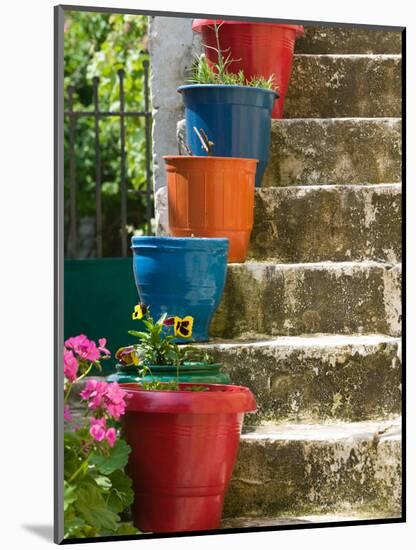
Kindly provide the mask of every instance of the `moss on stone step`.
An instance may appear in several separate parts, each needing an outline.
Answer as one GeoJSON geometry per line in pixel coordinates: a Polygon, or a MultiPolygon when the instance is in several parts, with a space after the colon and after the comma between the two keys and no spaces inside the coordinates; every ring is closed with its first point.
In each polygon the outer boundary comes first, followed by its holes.
{"type": "Polygon", "coordinates": [[[369,117],[400,117],[402,92],[401,83],[401,56],[370,55],[366,56],[345,55],[296,55],[294,59],[291,80],[284,106],[284,113],[286,118],[369,117]]]}
{"type": "Polygon", "coordinates": [[[347,27],[313,26],[305,25],[305,36],[296,41],[295,53],[318,54],[401,54],[402,34],[400,31],[374,30],[357,26],[347,27]]]}
{"type": "Polygon", "coordinates": [[[223,364],[233,383],[250,387],[256,397],[259,412],[246,416],[246,424],[251,426],[264,422],[315,422],[335,420],[360,421],[370,419],[392,417],[401,413],[401,367],[399,339],[382,336],[314,336],[308,337],[285,337],[260,341],[236,341],[214,342],[205,346],[215,359],[223,364]]]}
{"type": "Polygon", "coordinates": [[[393,262],[401,262],[401,184],[396,184],[379,185],[317,186],[260,188],[255,191],[255,217],[250,246],[250,257],[257,260],[274,259],[281,263],[332,261],[371,260],[393,262]]]}
{"type": "Polygon", "coordinates": [[[274,120],[272,124],[270,159],[262,183],[263,187],[295,185],[387,183],[401,182],[401,120],[397,118],[374,119],[346,118],[344,119],[290,119],[274,120]]]}
{"type": "Polygon", "coordinates": [[[401,457],[400,424],[398,420],[390,422],[345,424],[324,426],[320,425],[314,426],[295,425],[274,429],[260,429],[255,433],[242,436],[238,459],[225,503],[224,517],[255,516],[270,516],[283,513],[303,513],[318,508],[329,513],[340,513],[357,506],[365,506],[368,510],[400,513],[401,506],[401,457]]]}
{"type": "Polygon", "coordinates": [[[211,336],[224,338],[251,337],[258,335],[292,335],[320,333],[345,334],[367,334],[372,333],[389,334],[395,336],[400,334],[401,316],[400,266],[367,262],[352,263],[331,262],[300,264],[283,264],[247,262],[243,264],[229,264],[225,292],[211,327],[211,336]]]}

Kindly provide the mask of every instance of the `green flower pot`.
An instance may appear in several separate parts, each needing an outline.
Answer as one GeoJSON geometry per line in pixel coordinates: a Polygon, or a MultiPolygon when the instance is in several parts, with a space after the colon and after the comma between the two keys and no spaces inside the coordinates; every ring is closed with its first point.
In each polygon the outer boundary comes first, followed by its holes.
{"type": "MultiPolygon", "coordinates": [[[[145,377],[140,377],[137,367],[117,364],[116,371],[105,379],[109,382],[125,383],[140,382],[149,382],[153,380],[157,380],[161,382],[171,382],[177,379],[177,367],[172,365],[157,365],[149,366],[152,374],[148,373],[145,377]]],[[[198,383],[223,384],[230,384],[231,382],[229,375],[220,371],[222,364],[212,364],[197,362],[182,364],[179,368],[179,383],[198,383]]]]}

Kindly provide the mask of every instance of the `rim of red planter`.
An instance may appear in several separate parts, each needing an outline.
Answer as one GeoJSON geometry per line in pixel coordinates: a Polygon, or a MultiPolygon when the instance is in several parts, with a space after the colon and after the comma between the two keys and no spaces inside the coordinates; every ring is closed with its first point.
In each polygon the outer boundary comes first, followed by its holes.
{"type": "Polygon", "coordinates": [[[292,25],[288,24],[268,23],[264,22],[244,21],[232,21],[216,19],[217,20],[205,19],[194,19],[192,25],[192,30],[195,32],[202,32],[203,27],[222,23],[231,25],[240,24],[240,25],[247,24],[252,24],[266,26],[264,25],[273,26],[277,26],[292,29],[296,31],[296,36],[300,37],[304,35],[304,29],[303,25],[292,25]]]}
{"type": "Polygon", "coordinates": [[[217,384],[195,383],[179,383],[180,390],[147,390],[139,388],[137,383],[125,383],[119,385],[129,393],[126,410],[130,412],[184,414],[209,414],[253,412],[257,409],[255,398],[249,388],[241,386],[217,384]],[[205,387],[209,391],[188,391],[181,388],[192,387],[192,386],[205,387]]]}

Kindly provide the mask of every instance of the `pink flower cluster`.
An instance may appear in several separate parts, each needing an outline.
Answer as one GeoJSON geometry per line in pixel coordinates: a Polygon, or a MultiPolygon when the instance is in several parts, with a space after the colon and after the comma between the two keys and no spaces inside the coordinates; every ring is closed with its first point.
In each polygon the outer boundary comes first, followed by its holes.
{"type": "Polygon", "coordinates": [[[72,383],[76,380],[78,372],[79,364],[88,362],[91,363],[96,362],[100,359],[109,356],[110,352],[106,347],[106,339],[101,337],[98,341],[98,345],[92,340],[90,340],[83,334],[70,338],[65,341],[64,361],[64,374],[68,381],[72,383]]]}
{"type": "MultiPolygon", "coordinates": [[[[126,401],[129,396],[129,394],[121,388],[116,382],[112,383],[93,379],[87,381],[84,389],[80,394],[82,399],[88,401],[88,408],[99,413],[106,414],[118,421],[125,412],[126,406],[126,401]]],[[[116,432],[114,427],[107,428],[105,415],[99,418],[95,417],[90,419],[90,427],[89,434],[97,441],[102,441],[105,439],[112,448],[116,439],[116,432]]]]}
{"type": "Polygon", "coordinates": [[[89,432],[93,438],[97,441],[103,441],[105,438],[111,448],[113,447],[116,440],[116,431],[114,427],[106,428],[106,417],[100,418],[90,418],[90,428],[89,432]]]}
{"type": "Polygon", "coordinates": [[[72,413],[71,413],[69,405],[65,405],[64,408],[64,420],[71,422],[72,420],[72,413]]]}
{"type": "Polygon", "coordinates": [[[69,338],[65,342],[65,347],[72,350],[81,361],[85,361],[94,362],[101,358],[102,355],[106,356],[110,355],[110,351],[105,348],[106,342],[106,338],[100,338],[98,341],[98,347],[93,340],[89,340],[84,334],[69,338]]]}
{"type": "Polygon", "coordinates": [[[77,377],[78,367],[78,362],[72,351],[66,349],[64,352],[64,374],[67,379],[71,383],[75,381],[77,377]]]}
{"type": "Polygon", "coordinates": [[[102,409],[110,416],[117,420],[125,413],[126,403],[128,396],[127,392],[122,389],[116,382],[112,383],[108,383],[104,381],[98,381],[93,379],[87,381],[84,389],[80,394],[81,398],[89,401],[88,407],[92,410],[102,409]]]}

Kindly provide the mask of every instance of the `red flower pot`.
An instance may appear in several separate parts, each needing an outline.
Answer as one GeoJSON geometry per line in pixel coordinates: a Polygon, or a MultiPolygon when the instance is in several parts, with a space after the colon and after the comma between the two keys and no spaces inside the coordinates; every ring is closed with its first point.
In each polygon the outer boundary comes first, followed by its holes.
{"type": "Polygon", "coordinates": [[[208,47],[204,48],[207,59],[213,64],[217,62],[217,52],[210,48],[217,47],[213,26],[214,23],[224,23],[219,30],[220,48],[226,51],[225,58],[229,55],[234,61],[229,66],[229,72],[237,73],[242,69],[247,79],[256,76],[263,76],[268,79],[273,74],[280,97],[275,101],[272,118],[282,118],[284,101],[288,87],[292,68],[293,56],[296,37],[304,35],[304,28],[300,25],[293,25],[200,19],[194,19],[192,27],[194,31],[202,33],[202,43],[208,47]]]}
{"type": "Polygon", "coordinates": [[[135,496],[133,508],[133,523],[139,530],[146,532],[172,532],[217,529],[220,524],[224,498],[236,458],[244,413],[256,410],[255,398],[248,388],[228,385],[203,384],[209,391],[187,391],[183,388],[196,384],[180,384],[181,391],[164,391],[142,390],[135,384],[121,384],[131,395],[123,422],[123,435],[132,449],[129,461],[128,472],[132,479],[135,496]]]}

